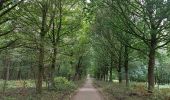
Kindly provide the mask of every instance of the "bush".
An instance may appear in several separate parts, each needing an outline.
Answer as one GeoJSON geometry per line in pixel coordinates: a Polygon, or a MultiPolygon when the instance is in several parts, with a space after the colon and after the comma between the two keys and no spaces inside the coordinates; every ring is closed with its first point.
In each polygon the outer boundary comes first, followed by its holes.
{"type": "Polygon", "coordinates": [[[68,81],[65,77],[57,77],[54,79],[55,85],[55,90],[58,91],[73,91],[76,87],[76,86],[72,81],[68,81]]]}

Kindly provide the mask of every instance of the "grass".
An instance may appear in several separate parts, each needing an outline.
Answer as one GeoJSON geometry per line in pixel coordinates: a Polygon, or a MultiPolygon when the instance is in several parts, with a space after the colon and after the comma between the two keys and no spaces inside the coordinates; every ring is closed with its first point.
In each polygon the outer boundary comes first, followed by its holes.
{"type": "Polygon", "coordinates": [[[36,94],[35,89],[35,81],[33,80],[12,80],[7,82],[7,88],[5,93],[2,92],[2,89],[4,82],[3,80],[0,80],[0,100],[70,100],[71,97],[76,89],[81,86],[81,84],[85,81],[83,80],[82,80],[74,82],[74,83],[76,87],[72,89],[68,88],[67,91],[58,91],[60,90],[53,91],[49,91],[47,90],[45,82],[43,82],[43,91],[41,95],[40,94],[36,94]]]}
{"type": "MultiPolygon", "coordinates": [[[[9,80],[11,81],[7,81],[7,88],[11,88],[15,89],[16,88],[29,87],[35,87],[35,81],[33,80],[9,80]]],[[[4,80],[0,80],[0,89],[2,89],[4,82],[4,80]]],[[[45,86],[45,82],[43,82],[43,86],[45,86]]]]}
{"type": "Polygon", "coordinates": [[[149,94],[147,91],[147,89],[146,84],[142,83],[132,83],[129,87],[125,87],[125,84],[120,84],[116,82],[111,83],[107,82],[99,81],[95,81],[94,83],[96,87],[98,87],[101,91],[105,98],[105,100],[170,100],[170,88],[155,89],[153,94],[149,94]]]}
{"type": "Polygon", "coordinates": [[[43,90],[43,93],[41,94],[36,94],[34,90],[28,89],[26,89],[19,92],[16,92],[17,90],[8,92],[4,95],[0,97],[1,100],[69,100],[70,92],[72,91],[67,90],[69,91],[62,92],[58,92],[43,90]]]}

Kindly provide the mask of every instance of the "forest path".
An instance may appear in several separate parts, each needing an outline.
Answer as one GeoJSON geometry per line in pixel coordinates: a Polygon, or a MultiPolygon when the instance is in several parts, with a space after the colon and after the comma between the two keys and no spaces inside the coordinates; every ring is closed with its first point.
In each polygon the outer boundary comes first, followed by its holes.
{"type": "Polygon", "coordinates": [[[82,88],[80,88],[76,94],[76,95],[73,96],[72,100],[103,100],[103,98],[100,94],[98,90],[93,86],[92,82],[92,78],[88,77],[85,83],[82,88]]]}

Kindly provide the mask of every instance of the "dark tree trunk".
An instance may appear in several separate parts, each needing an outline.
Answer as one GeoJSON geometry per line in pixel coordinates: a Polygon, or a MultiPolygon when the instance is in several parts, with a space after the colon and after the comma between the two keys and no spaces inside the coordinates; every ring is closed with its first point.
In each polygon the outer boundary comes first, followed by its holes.
{"type": "Polygon", "coordinates": [[[21,80],[21,68],[19,68],[17,76],[17,81],[18,79],[21,80]]]}
{"type": "MultiPolygon", "coordinates": [[[[121,71],[122,63],[121,65],[122,61],[122,52],[120,50],[119,54],[119,58],[118,67],[118,75],[119,83],[122,83],[122,69],[121,71]]],[[[122,47],[121,48],[122,50],[122,47]]]]}
{"type": "Polygon", "coordinates": [[[112,82],[112,76],[113,64],[113,56],[111,55],[110,67],[109,74],[110,72],[109,81],[112,82]]]}
{"type": "Polygon", "coordinates": [[[59,63],[57,66],[57,73],[59,76],[60,72],[60,67],[61,67],[59,63]]]}
{"type": "Polygon", "coordinates": [[[80,56],[78,60],[78,62],[75,69],[75,74],[73,78],[73,80],[79,79],[80,75],[79,77],[80,73],[79,75],[80,72],[80,69],[82,61],[82,58],[84,57],[80,56]]]}
{"type": "Polygon", "coordinates": [[[106,77],[104,73],[103,76],[103,81],[105,81],[106,77]]]}
{"type": "Polygon", "coordinates": [[[124,62],[125,72],[126,86],[130,85],[129,84],[129,79],[128,74],[129,76],[128,71],[128,63],[129,59],[128,55],[129,57],[128,52],[128,48],[129,47],[125,46],[125,52],[124,56],[125,60],[124,62]]]}
{"type": "Polygon", "coordinates": [[[155,59],[155,49],[153,48],[151,48],[149,53],[149,57],[148,70],[148,92],[153,92],[154,86],[154,73],[155,59]]]}
{"type": "Polygon", "coordinates": [[[151,93],[153,92],[154,86],[154,81],[155,81],[154,77],[155,79],[154,74],[155,60],[156,46],[157,45],[156,36],[154,32],[156,32],[154,30],[154,26],[152,26],[153,32],[151,35],[151,40],[149,48],[150,48],[149,55],[148,56],[149,60],[148,65],[148,92],[151,93]]]}
{"type": "Polygon", "coordinates": [[[50,74],[51,87],[54,88],[55,86],[54,80],[55,76],[55,72],[56,62],[57,51],[56,44],[53,49],[53,54],[51,68],[51,72],[50,70],[51,74],[50,72],[51,76],[50,74]]]}
{"type": "Polygon", "coordinates": [[[42,83],[43,79],[44,67],[44,61],[43,63],[44,59],[44,37],[41,37],[41,41],[39,51],[39,61],[38,70],[38,74],[36,88],[37,93],[41,93],[42,91],[42,83]]]}
{"type": "Polygon", "coordinates": [[[119,83],[122,83],[122,73],[120,69],[118,72],[118,77],[119,83]]]}
{"type": "Polygon", "coordinates": [[[40,35],[39,51],[39,55],[38,70],[38,74],[37,78],[36,91],[37,93],[41,94],[42,90],[42,85],[44,73],[44,52],[45,48],[44,50],[45,41],[45,37],[47,32],[48,32],[47,27],[47,18],[48,6],[45,2],[45,4],[43,4],[41,9],[42,11],[42,18],[40,35]]]}
{"type": "Polygon", "coordinates": [[[110,68],[109,73],[110,71],[109,81],[112,82],[112,66],[110,66],[110,68]]]}
{"type": "Polygon", "coordinates": [[[107,66],[106,73],[106,80],[104,81],[108,81],[109,77],[108,73],[109,75],[109,68],[107,66]]]}

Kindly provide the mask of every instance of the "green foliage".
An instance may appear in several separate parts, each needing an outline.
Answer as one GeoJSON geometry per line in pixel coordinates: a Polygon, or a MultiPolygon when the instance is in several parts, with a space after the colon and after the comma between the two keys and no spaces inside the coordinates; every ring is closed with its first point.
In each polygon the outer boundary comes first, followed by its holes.
{"type": "Polygon", "coordinates": [[[54,79],[55,85],[55,91],[73,91],[76,87],[76,86],[72,81],[68,81],[65,77],[57,77],[54,79]]]}
{"type": "Polygon", "coordinates": [[[143,66],[136,65],[135,68],[132,69],[132,67],[129,72],[129,77],[130,81],[144,82],[146,82],[147,75],[146,77],[147,73],[147,69],[146,66],[142,65],[143,66]]]}
{"type": "MultiPolygon", "coordinates": [[[[6,89],[15,89],[24,87],[27,88],[31,88],[35,87],[35,81],[33,80],[10,80],[7,82],[7,86],[8,88],[6,89]]],[[[4,82],[4,80],[0,80],[0,91],[2,89],[4,82]]],[[[45,87],[45,82],[43,82],[43,86],[45,87]]]]}

